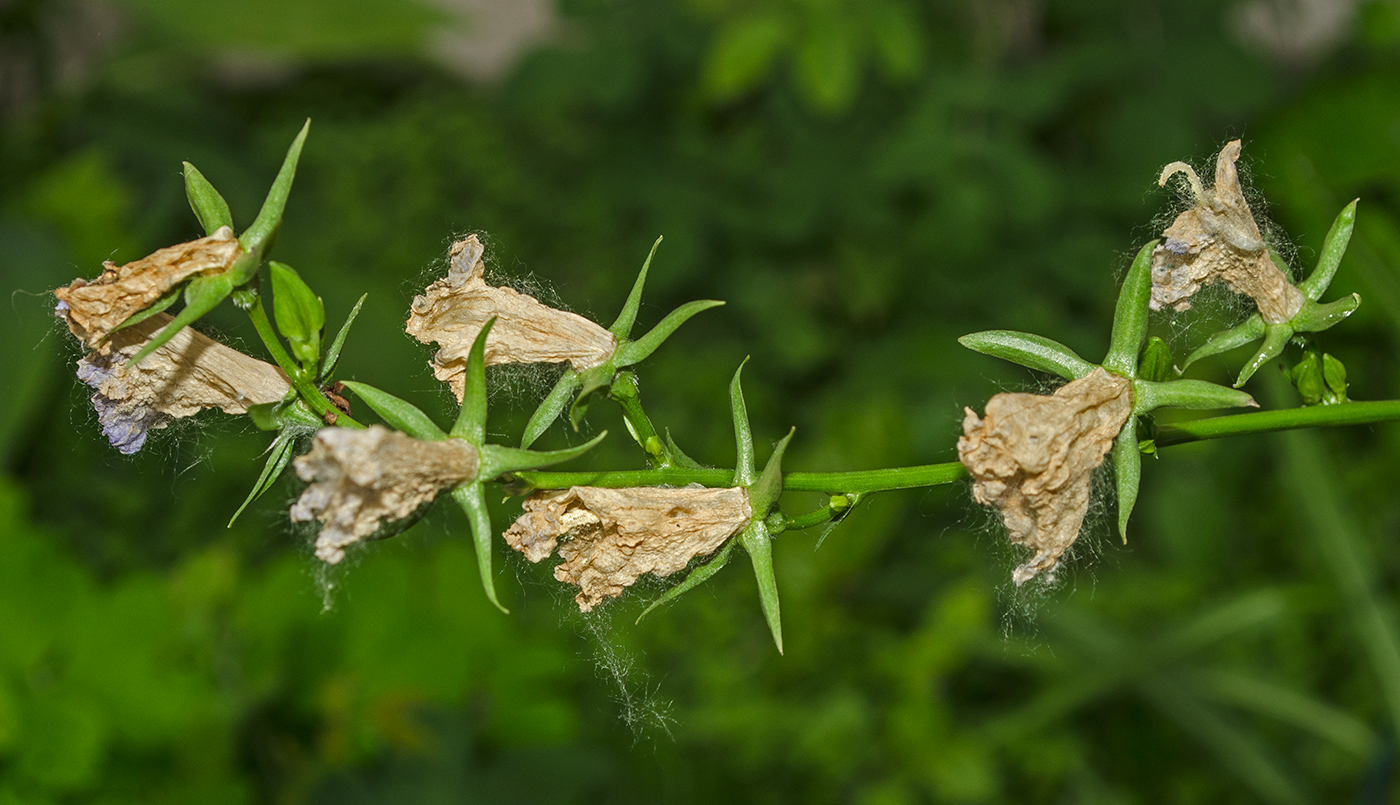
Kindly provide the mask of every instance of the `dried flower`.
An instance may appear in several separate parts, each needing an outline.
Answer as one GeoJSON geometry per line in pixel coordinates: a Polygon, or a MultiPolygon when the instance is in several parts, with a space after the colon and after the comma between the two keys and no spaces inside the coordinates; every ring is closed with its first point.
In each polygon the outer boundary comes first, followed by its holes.
{"type": "Polygon", "coordinates": [[[1159,179],[1160,186],[1177,173],[1185,174],[1196,205],[1179,215],[1163,234],[1163,240],[1153,254],[1151,309],[1159,310],[1168,305],[1181,312],[1191,306],[1186,300],[1206,284],[1219,281],[1254,300],[1265,323],[1274,324],[1291,320],[1303,306],[1305,297],[1273,262],[1241,188],[1235,164],[1241,152],[1241,141],[1233,140],[1218,154],[1214,186],[1207,191],[1195,171],[1184,162],[1173,162],[1164,168],[1159,179]]]}
{"type": "Polygon", "coordinates": [[[1031,559],[1017,568],[1012,577],[1018,586],[1039,573],[1054,571],[1060,557],[1076,540],[1088,508],[1093,470],[1101,463],[1132,412],[1131,380],[1099,369],[1058,389],[1053,395],[1002,392],[987,402],[985,420],[966,408],[963,437],[958,440],[959,456],[975,481],[973,495],[978,502],[999,507],[1012,543],[1027,545],[1035,552],[1031,559]]]}
{"type": "Polygon", "coordinates": [[[160,249],[144,258],[121,266],[105,261],[103,274],[91,281],[76,279],[68,286],[54,290],[54,294],[60,301],[60,311],[72,332],[90,348],[98,348],[111,333],[131,316],[150,306],[180,283],[195,277],[219,274],[229,270],[241,253],[241,246],[229,227],[221,227],[211,235],[197,240],[160,249]]]}
{"type": "Polygon", "coordinates": [[[281,400],[290,389],[288,378],[276,367],[228,347],[190,328],[184,328],[139,365],[127,367],[123,365],[172,319],[164,313],[113,333],[108,341],[78,360],[77,377],[95,390],[91,399],[106,437],[123,454],[133,454],[144,445],[149,430],[166,427],[174,418],[190,416],[205,408],[218,408],[229,414],[244,414],[249,406],[281,400]]]}
{"type": "Polygon", "coordinates": [[[462,400],[466,359],[477,334],[491,317],[498,319],[485,344],[486,366],[513,363],[568,363],[579,372],[604,364],[617,348],[617,340],[607,329],[579,315],[546,306],[530,296],[509,288],[489,286],[484,280],[484,248],[475,234],[453,244],[449,274],[428,287],[423,295],[414,298],[405,330],[423,344],[437,343],[441,346],[431,361],[436,378],[448,382],[458,399],[462,400]]]}
{"type": "Polygon", "coordinates": [[[404,519],[445,490],[476,477],[480,462],[476,448],[462,439],[422,441],[375,424],[364,431],[330,426],[319,430],[308,453],[295,459],[296,475],[310,484],[290,510],[290,519],[299,522],[318,520],[324,525],[315,543],[315,556],[332,565],[344,559],[344,548],[373,535],[383,523],[404,519]]]}
{"type": "Polygon", "coordinates": [[[750,522],[753,514],[745,488],[714,489],[698,487],[677,488],[645,487],[619,489],[576,487],[560,491],[538,492],[525,499],[523,513],[504,535],[507,542],[534,563],[547,558],[561,541],[559,552],[564,561],[554,569],[555,579],[581,587],[575,600],[584,613],[607,599],[619,596],[645,572],[664,577],[684,569],[693,558],[711,553],[750,522]]]}

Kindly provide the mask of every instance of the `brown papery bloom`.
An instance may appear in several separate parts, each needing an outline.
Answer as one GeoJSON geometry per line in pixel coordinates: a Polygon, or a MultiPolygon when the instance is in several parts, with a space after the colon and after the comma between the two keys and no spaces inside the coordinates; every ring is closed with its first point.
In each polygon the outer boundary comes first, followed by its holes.
{"type": "Polygon", "coordinates": [[[1305,299],[1273,261],[1243,194],[1236,167],[1242,146],[1238,139],[1227,144],[1218,155],[1214,187],[1207,191],[1195,171],[1182,161],[1166,165],[1159,179],[1160,186],[1178,172],[1186,175],[1196,206],[1180,214],[1163,233],[1163,240],[1153,253],[1151,309],[1159,310],[1168,305],[1181,312],[1191,307],[1188,298],[1210,282],[1224,282],[1234,291],[1253,298],[1265,323],[1288,322],[1301,308],[1305,299]]]}
{"type": "Polygon", "coordinates": [[[617,348],[616,338],[606,329],[582,316],[546,306],[532,297],[509,288],[491,286],[484,281],[484,248],[476,234],[452,244],[449,275],[433,283],[413,301],[405,330],[422,343],[440,345],[431,362],[436,378],[448,382],[459,402],[463,395],[465,365],[475,338],[489,319],[497,319],[485,343],[485,365],[567,362],[580,372],[604,364],[617,348]]]}
{"type": "Polygon", "coordinates": [[[1070,382],[1051,395],[1001,393],[989,399],[983,420],[971,409],[965,409],[964,436],[957,441],[960,458],[975,481],[972,494],[978,502],[999,507],[1012,543],[1029,546],[1034,553],[1030,560],[1016,568],[1012,578],[1018,586],[1041,572],[1053,572],[1061,555],[1076,541],[1089,505],[1093,469],[1099,466],[1131,414],[1131,381],[1100,368],[1081,379],[1070,382]]]}
{"type": "Polygon", "coordinates": [[[120,266],[105,261],[103,274],[91,281],[76,278],[70,285],[53,291],[60,302],[58,312],[65,318],[71,331],[90,348],[98,348],[111,332],[133,315],[150,306],[178,284],[194,277],[219,274],[229,270],[242,251],[230,227],[222,227],[211,235],[194,241],[163,248],[142,259],[120,266]]]}
{"type": "Polygon", "coordinates": [[[749,523],[753,513],[744,488],[677,488],[643,487],[618,489],[574,487],[567,490],[538,492],[525,499],[523,513],[504,535],[509,545],[535,563],[551,555],[557,545],[563,561],[554,570],[555,579],[581,587],[575,600],[583,613],[609,598],[618,597],[645,572],[664,577],[684,569],[693,558],[710,554],[749,523]]]}
{"type": "Polygon", "coordinates": [[[474,478],[480,465],[476,448],[460,438],[425,442],[375,424],[361,431],[332,426],[317,432],[310,452],[294,460],[297,476],[310,484],[290,510],[291,521],[318,520],[324,524],[315,544],[316,557],[332,565],[341,562],[345,555],[344,549],[373,535],[384,523],[404,519],[447,489],[474,478]]]}

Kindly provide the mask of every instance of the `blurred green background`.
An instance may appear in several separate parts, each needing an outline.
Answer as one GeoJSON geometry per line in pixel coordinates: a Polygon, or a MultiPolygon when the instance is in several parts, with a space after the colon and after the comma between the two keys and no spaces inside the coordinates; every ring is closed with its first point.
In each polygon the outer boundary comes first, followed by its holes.
{"type": "MultiPolygon", "coordinates": [[[[461,514],[445,510],[326,576],[284,516],[297,488],[285,480],[228,529],[223,526],[257,474],[268,436],[214,413],[159,433],[132,459],[103,441],[46,290],[200,233],[183,197],[179,161],[191,160],[222,190],[245,227],[301,121],[314,122],[276,253],[323,294],[333,326],[369,290],[340,370],[447,416],[453,405],[402,328],[409,299],[439,272],[453,234],[487,232],[499,272],[541,282],[573,310],[610,320],[655,236],[664,234],[638,327],[694,297],[730,302],[693,320],[641,368],[647,409],[695,457],[718,466],[733,462],[725,384],[742,357],[756,438],[769,445],[795,424],[787,469],[855,469],[952,460],[963,406],[1044,380],[959,348],[956,336],[989,327],[1034,330],[1098,357],[1125,259],[1169,219],[1175,200],[1154,181],[1168,160],[1207,161],[1226,139],[1242,136],[1255,187],[1306,267],[1340,206],[1362,196],[1357,234],[1332,293],[1361,292],[1364,307],[1322,344],[1346,362],[1358,400],[1400,396],[1400,3],[1339,0],[947,0],[563,0],[237,0],[0,0],[0,275],[8,292],[0,444],[0,802],[493,802],[1220,803],[1395,802],[1396,725],[1400,725],[1400,632],[1396,628],[1399,426],[1251,437],[1173,448],[1148,464],[1128,546],[1111,538],[1106,501],[1055,590],[1015,591],[1008,579],[1017,556],[962,486],[872,497],[814,551],[816,533],[786,533],[775,546],[788,656],[774,653],[744,562],[637,627],[631,623],[658,584],[583,618],[548,572],[498,548],[505,617],[485,603],[461,514]]],[[[512,441],[550,378],[519,372],[499,376],[491,430],[512,441]]],[[[1155,327],[1181,354],[1240,309],[1222,298],[1155,327]]],[[[615,410],[597,403],[585,430],[614,433],[583,466],[638,466],[615,410]]],[[[226,305],[205,327],[257,353],[253,331],[226,305]]],[[[1250,387],[1270,406],[1297,402],[1272,369],[1250,387]]],[[[1242,355],[1205,364],[1200,376],[1226,381],[1242,355]]],[[[556,426],[543,443],[558,446],[583,438],[556,426]]],[[[502,529],[519,506],[506,501],[495,514],[502,529]]]]}

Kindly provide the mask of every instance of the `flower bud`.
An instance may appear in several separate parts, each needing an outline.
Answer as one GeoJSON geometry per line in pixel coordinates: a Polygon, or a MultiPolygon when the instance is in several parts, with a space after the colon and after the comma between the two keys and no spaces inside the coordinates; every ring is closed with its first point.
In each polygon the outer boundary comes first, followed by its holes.
{"type": "Polygon", "coordinates": [[[1253,298],[1264,321],[1273,324],[1291,320],[1303,306],[1305,297],[1274,263],[1243,194],[1235,164],[1241,152],[1241,141],[1233,140],[1218,154],[1214,186],[1207,191],[1195,171],[1183,162],[1167,164],[1158,181],[1163,186],[1171,176],[1181,172],[1187,179],[1196,205],[1179,215],[1163,233],[1163,239],[1153,254],[1151,309],[1159,310],[1168,305],[1181,312],[1191,307],[1187,299],[1207,283],[1224,282],[1234,291],[1253,298]]]}
{"type": "Polygon", "coordinates": [[[111,444],[124,454],[133,454],[144,445],[149,430],[166,427],[174,418],[190,416],[205,408],[217,408],[229,414],[244,414],[249,406],[280,401],[291,387],[287,378],[279,368],[226,346],[188,327],[181,330],[138,365],[125,367],[126,362],[172,319],[167,314],[160,314],[115,332],[110,339],[78,361],[77,377],[95,390],[91,399],[105,434],[111,444]]]}
{"type": "Polygon", "coordinates": [[[229,227],[221,227],[211,235],[197,240],[160,249],[144,258],[121,266],[105,261],[103,274],[91,281],[76,278],[70,285],[53,291],[60,302],[57,311],[65,320],[73,334],[91,348],[96,348],[127,319],[150,306],[181,283],[194,277],[220,274],[230,269],[241,253],[240,244],[229,227]]]}
{"type": "Polygon", "coordinates": [[[532,494],[525,500],[523,513],[503,535],[510,546],[534,563],[545,559],[558,547],[563,561],[554,570],[555,579],[581,587],[575,601],[584,613],[608,599],[618,597],[644,573],[665,577],[685,568],[693,558],[710,554],[748,524],[754,514],[744,488],[641,487],[618,489],[580,487],[532,494]]]}
{"type": "Polygon", "coordinates": [[[474,339],[488,320],[497,318],[485,344],[485,365],[567,362],[580,372],[605,364],[617,348],[616,338],[605,328],[581,316],[544,305],[532,297],[509,288],[491,286],[484,281],[484,247],[474,234],[451,246],[449,273],[414,299],[405,330],[423,344],[437,343],[439,347],[431,362],[436,378],[448,382],[460,402],[463,395],[465,367],[474,339]]]}
{"type": "Polygon", "coordinates": [[[1103,460],[1132,412],[1131,381],[1099,369],[1049,395],[999,393],[988,401],[984,420],[967,408],[963,435],[958,442],[959,456],[974,480],[973,499],[1000,508],[1011,542],[1031,547],[1034,556],[1015,570],[1012,578],[1018,586],[1041,572],[1053,573],[1062,554],[1076,541],[1089,505],[1092,472],[1103,460]]]}
{"type": "Polygon", "coordinates": [[[444,491],[476,476],[480,461],[475,447],[461,439],[421,441],[376,424],[364,430],[330,427],[318,431],[308,454],[296,458],[294,464],[298,477],[310,484],[290,510],[290,520],[298,522],[318,520],[324,525],[315,543],[316,557],[332,565],[344,560],[344,548],[374,535],[383,523],[405,519],[444,491]]]}

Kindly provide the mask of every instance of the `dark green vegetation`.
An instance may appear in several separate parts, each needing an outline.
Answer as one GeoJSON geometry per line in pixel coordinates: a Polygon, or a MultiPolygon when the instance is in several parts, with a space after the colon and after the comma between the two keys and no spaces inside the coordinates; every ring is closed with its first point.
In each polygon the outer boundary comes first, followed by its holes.
{"type": "MultiPolygon", "coordinates": [[[[1219,2],[895,3],[568,3],[566,44],[536,51],[491,89],[467,89],[413,54],[433,16],[406,2],[229,3],[247,14],[213,22],[177,0],[131,0],[121,43],[75,74],[65,38],[96,23],[58,0],[0,2],[5,116],[0,134],[0,270],[12,302],[0,319],[7,346],[0,432],[0,801],[965,802],[1389,802],[1400,704],[1400,633],[1395,626],[1400,426],[1250,436],[1175,447],[1147,460],[1128,547],[1118,545],[1107,506],[1050,594],[1010,590],[1014,555],[960,486],[871,497],[814,552],[816,532],[784,533],[774,545],[788,655],[775,655],[749,573],[729,571],[633,628],[651,589],[582,619],[547,570],[507,556],[497,586],[512,615],[500,615],[481,593],[465,521],[448,507],[335,576],[326,613],[312,560],[285,520],[286,481],[223,528],[256,476],[268,437],[214,416],[160,433],[132,460],[107,446],[69,369],[76,353],[48,315],[47,289],[199,234],[184,198],[179,161],[196,163],[247,225],[296,128],[315,119],[276,253],[318,289],[336,323],[369,290],[340,373],[403,395],[449,423],[452,402],[402,328],[409,299],[437,274],[451,234],[486,231],[503,274],[535,275],[573,309],[605,318],[618,308],[656,235],[662,235],[638,329],[691,298],[728,300],[685,326],[639,370],[649,414],[702,462],[733,464],[726,386],[742,357],[754,438],[770,445],[796,425],[786,470],[847,470],[951,461],[962,407],[1041,379],[960,348],[957,336],[991,328],[1046,333],[1084,355],[1101,355],[1122,268],[1172,207],[1153,180],[1169,160],[1204,160],[1237,135],[1269,211],[1309,267],[1337,209],[1360,195],[1356,235],[1330,293],[1363,295],[1357,315],[1319,340],[1346,364],[1353,400],[1400,397],[1400,19],[1392,2],[1365,3],[1346,37],[1309,66],[1280,67],[1241,44],[1219,2]],[[237,54],[272,47],[285,71],[237,54]]],[[[513,439],[553,377],[515,374],[490,425],[513,439]]],[[[593,467],[641,466],[614,408],[595,403],[586,427],[614,433],[587,459],[593,467]]],[[[1177,350],[1244,316],[1220,305],[1153,324],[1177,350]]],[[[1297,404],[1280,371],[1265,366],[1247,388],[1268,408],[1297,404]]],[[[228,305],[205,322],[256,353],[256,335],[228,305]]],[[[1229,384],[1245,354],[1201,361],[1202,377],[1229,384]]],[[[584,441],[556,424],[539,449],[584,441]]]]}

